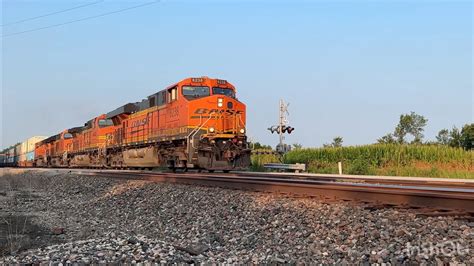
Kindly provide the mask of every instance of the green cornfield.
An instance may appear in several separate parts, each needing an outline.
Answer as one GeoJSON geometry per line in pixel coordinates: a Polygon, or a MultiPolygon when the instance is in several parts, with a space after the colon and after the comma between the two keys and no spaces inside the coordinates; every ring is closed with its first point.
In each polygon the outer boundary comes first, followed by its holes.
{"type": "MultiPolygon", "coordinates": [[[[251,170],[254,171],[265,171],[263,165],[267,163],[271,163],[280,162],[280,160],[276,155],[270,154],[261,154],[255,155],[254,153],[251,157],[251,170]]],[[[271,152],[271,150],[268,150],[261,149],[257,150],[253,150],[253,152],[271,152]]]]}
{"type": "MultiPolygon", "coordinates": [[[[303,163],[307,164],[309,172],[318,173],[338,173],[337,163],[342,161],[343,167],[343,173],[352,174],[375,175],[412,176],[443,177],[466,178],[474,178],[474,170],[473,166],[474,156],[474,152],[461,149],[444,146],[430,145],[407,145],[385,144],[376,144],[372,145],[343,147],[337,148],[312,148],[300,149],[289,152],[284,159],[284,163],[303,163]]],[[[254,163],[260,162],[260,158],[253,156],[251,161],[254,163]]],[[[268,156],[265,161],[269,160],[268,156]]]]}

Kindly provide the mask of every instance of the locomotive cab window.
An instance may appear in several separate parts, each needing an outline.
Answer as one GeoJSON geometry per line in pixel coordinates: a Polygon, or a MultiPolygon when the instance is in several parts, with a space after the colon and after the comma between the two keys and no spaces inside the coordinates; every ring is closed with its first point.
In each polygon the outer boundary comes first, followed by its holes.
{"type": "Polygon", "coordinates": [[[99,127],[101,128],[111,126],[113,126],[113,121],[110,119],[100,119],[98,122],[99,127]]]}
{"type": "Polygon", "coordinates": [[[182,86],[182,93],[185,98],[189,100],[192,100],[197,99],[203,97],[210,96],[210,91],[209,87],[205,86],[182,86]]]}
{"type": "Polygon", "coordinates": [[[212,90],[213,95],[224,95],[230,97],[235,98],[235,93],[233,89],[227,88],[213,87],[212,90]]]}
{"type": "Polygon", "coordinates": [[[168,102],[171,102],[177,100],[177,87],[173,87],[168,90],[168,102]]]}

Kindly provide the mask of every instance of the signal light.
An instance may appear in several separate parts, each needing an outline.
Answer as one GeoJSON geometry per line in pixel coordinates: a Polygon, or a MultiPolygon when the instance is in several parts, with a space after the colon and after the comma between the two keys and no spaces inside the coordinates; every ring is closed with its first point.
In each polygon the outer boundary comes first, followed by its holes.
{"type": "Polygon", "coordinates": [[[267,129],[270,130],[272,134],[276,132],[279,133],[280,133],[280,128],[276,126],[273,126],[267,129]]]}
{"type": "MultiPolygon", "coordinates": [[[[296,129],[290,126],[281,126],[281,131],[282,133],[286,133],[291,134],[294,129],[296,129]]],[[[280,126],[273,126],[267,129],[270,130],[272,134],[276,132],[277,133],[279,134],[280,132],[280,126]]]]}

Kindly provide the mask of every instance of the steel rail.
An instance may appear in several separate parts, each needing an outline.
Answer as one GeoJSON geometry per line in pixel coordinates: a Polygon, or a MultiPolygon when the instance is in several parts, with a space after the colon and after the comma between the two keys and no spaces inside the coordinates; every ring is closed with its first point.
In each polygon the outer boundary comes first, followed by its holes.
{"type": "MultiPolygon", "coordinates": [[[[314,180],[340,182],[367,183],[370,184],[388,184],[406,186],[425,186],[463,188],[474,188],[474,179],[457,179],[435,178],[411,177],[381,176],[344,175],[328,174],[289,173],[280,173],[256,172],[238,171],[240,172],[224,173],[211,173],[189,172],[178,172],[175,174],[186,175],[196,175],[210,177],[220,177],[239,176],[244,177],[277,178],[307,180],[314,180]]],[[[152,173],[157,174],[165,174],[169,172],[162,172],[138,170],[124,170],[83,168],[21,168],[19,169],[34,170],[42,170],[75,171],[80,173],[90,171],[117,172],[139,175],[152,173]]]]}
{"type": "Polygon", "coordinates": [[[235,189],[282,193],[295,196],[316,197],[327,199],[344,200],[409,208],[427,208],[444,211],[460,211],[474,214],[474,189],[433,186],[414,186],[387,184],[378,184],[347,182],[338,182],[323,180],[295,179],[269,177],[210,175],[168,173],[108,171],[91,171],[83,174],[109,177],[146,180],[156,182],[178,183],[196,185],[214,186],[235,189]]]}
{"type": "MultiPolygon", "coordinates": [[[[246,172],[224,173],[213,173],[179,172],[173,174],[178,174],[184,176],[192,176],[196,175],[217,178],[225,177],[268,178],[270,179],[277,178],[299,180],[315,180],[320,181],[343,182],[357,183],[378,184],[409,186],[424,186],[448,188],[474,188],[474,180],[469,180],[469,179],[461,181],[459,179],[451,180],[448,179],[405,177],[365,176],[341,175],[329,175],[316,174],[318,175],[306,174],[280,173],[246,172]]],[[[165,174],[168,172],[155,172],[131,170],[118,170],[122,173],[128,173],[138,175],[147,175],[151,173],[156,174],[165,174]]],[[[102,170],[105,171],[116,171],[114,170],[102,170]]]]}
{"type": "MultiPolygon", "coordinates": [[[[448,187],[469,187],[474,188],[474,179],[458,179],[438,178],[408,177],[386,176],[373,176],[351,175],[322,174],[288,173],[255,173],[256,175],[261,176],[276,176],[288,178],[315,179],[333,180],[354,181],[361,181],[366,183],[389,184],[401,184],[422,185],[426,185],[448,187]]],[[[246,174],[243,172],[238,172],[237,174],[246,174]]]]}

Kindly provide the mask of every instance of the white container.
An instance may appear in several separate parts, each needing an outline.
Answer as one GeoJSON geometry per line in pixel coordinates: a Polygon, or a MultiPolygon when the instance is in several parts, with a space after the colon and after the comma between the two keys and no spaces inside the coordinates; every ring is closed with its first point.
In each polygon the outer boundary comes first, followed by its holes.
{"type": "Polygon", "coordinates": [[[18,156],[21,154],[21,143],[17,143],[19,144],[15,145],[15,154],[13,155],[18,156]]]}
{"type": "Polygon", "coordinates": [[[36,143],[45,139],[47,137],[41,136],[34,136],[30,138],[29,138],[16,146],[15,154],[17,159],[16,160],[22,165],[31,160],[29,160],[27,155],[31,153],[35,154],[34,153],[36,143]]]}
{"type": "Polygon", "coordinates": [[[35,150],[35,144],[47,138],[48,137],[42,136],[34,136],[30,138],[21,143],[21,154],[25,154],[31,152],[35,150]]]}

